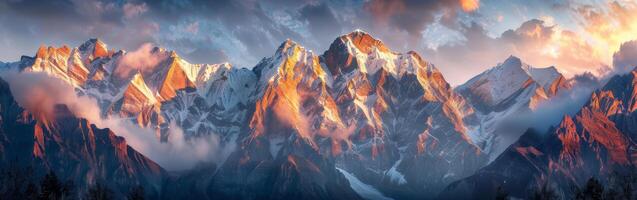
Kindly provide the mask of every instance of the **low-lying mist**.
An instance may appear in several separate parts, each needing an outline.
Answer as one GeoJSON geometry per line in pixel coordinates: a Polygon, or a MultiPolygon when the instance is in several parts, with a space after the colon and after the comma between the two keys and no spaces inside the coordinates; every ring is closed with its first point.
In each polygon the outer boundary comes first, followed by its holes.
{"type": "Polygon", "coordinates": [[[128,144],[136,150],[159,164],[166,169],[176,171],[189,169],[201,162],[223,162],[227,156],[235,147],[233,142],[223,146],[217,134],[212,133],[208,136],[204,136],[191,139],[186,139],[182,130],[175,122],[169,124],[169,137],[168,142],[162,143],[156,135],[153,128],[143,128],[133,123],[128,119],[111,116],[103,119],[100,115],[101,111],[95,99],[87,96],[78,96],[73,87],[62,80],[49,76],[45,73],[27,72],[4,72],[0,77],[9,83],[12,94],[19,105],[35,115],[44,117],[51,116],[55,105],[65,104],[76,117],[86,119],[100,128],[108,128],[117,135],[125,138],[128,144]]]}
{"type": "Polygon", "coordinates": [[[546,101],[540,103],[534,111],[520,116],[517,119],[520,124],[521,125],[532,128],[540,132],[546,132],[552,126],[556,125],[567,115],[573,115],[577,113],[591,97],[591,94],[602,86],[602,81],[601,81],[591,73],[584,73],[573,77],[570,81],[572,88],[561,92],[556,96],[551,98],[546,101]]]}

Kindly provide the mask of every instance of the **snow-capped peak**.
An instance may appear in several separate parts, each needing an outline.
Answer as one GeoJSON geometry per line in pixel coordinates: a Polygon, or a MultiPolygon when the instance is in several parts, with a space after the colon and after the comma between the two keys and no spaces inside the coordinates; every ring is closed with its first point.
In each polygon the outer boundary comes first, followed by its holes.
{"type": "MultiPolygon", "coordinates": [[[[308,50],[299,44],[290,39],[286,39],[279,47],[274,55],[261,61],[254,69],[260,74],[260,82],[270,82],[282,75],[285,76],[301,76],[301,74],[297,74],[296,67],[303,67],[299,70],[306,71],[317,66],[318,62],[318,56],[314,54],[311,50],[308,50]],[[287,63],[300,63],[300,66],[292,66],[287,63]]],[[[261,86],[267,85],[262,83],[261,86]]]]}
{"type": "Polygon", "coordinates": [[[534,68],[530,67],[526,69],[526,70],[533,79],[539,84],[545,88],[547,88],[551,86],[551,85],[556,79],[563,78],[563,75],[560,73],[558,71],[554,66],[549,66],[551,67],[541,68],[534,68]]]}
{"type": "Polygon", "coordinates": [[[109,55],[109,51],[108,50],[107,45],[100,40],[96,38],[93,38],[88,40],[78,47],[79,50],[82,58],[82,61],[87,65],[93,60],[99,57],[104,57],[109,55]]]}
{"type": "Polygon", "coordinates": [[[105,43],[98,38],[92,38],[82,43],[78,48],[82,51],[90,50],[88,51],[90,51],[94,49],[95,48],[106,48],[107,46],[105,43]]]}
{"type": "Polygon", "coordinates": [[[500,66],[507,68],[515,68],[516,71],[518,67],[525,72],[536,82],[543,86],[547,84],[551,84],[554,80],[562,76],[554,66],[547,67],[543,68],[536,68],[529,65],[521,61],[521,59],[512,55],[504,61],[500,66]]]}
{"type": "Polygon", "coordinates": [[[133,77],[129,86],[129,87],[133,87],[141,93],[147,100],[146,104],[153,104],[157,102],[153,92],[148,88],[146,84],[142,74],[138,71],[133,77]]]}
{"type": "Polygon", "coordinates": [[[540,102],[544,101],[554,96],[560,91],[567,89],[570,87],[562,75],[554,67],[540,68],[535,68],[525,63],[520,58],[513,56],[509,56],[505,61],[490,69],[474,77],[464,84],[455,89],[468,100],[479,113],[481,120],[480,125],[475,127],[477,131],[472,131],[475,139],[484,140],[483,149],[493,155],[497,155],[507,147],[511,141],[499,138],[509,137],[516,138],[524,131],[508,131],[504,133],[499,132],[500,123],[520,113],[531,112],[536,109],[540,102]]]}
{"type": "Polygon", "coordinates": [[[359,71],[366,74],[374,74],[381,69],[390,74],[395,78],[399,79],[405,74],[417,74],[419,69],[425,72],[432,72],[437,71],[434,66],[422,59],[416,52],[412,51],[405,53],[399,53],[391,51],[382,41],[361,30],[356,30],[339,37],[331,44],[329,49],[322,55],[322,57],[330,72],[334,75],[341,73],[348,73],[354,71],[359,71]]]}
{"type": "Polygon", "coordinates": [[[559,81],[563,77],[554,67],[540,68],[535,68],[521,61],[521,59],[514,56],[510,56],[505,61],[494,67],[476,76],[457,88],[457,90],[462,91],[469,89],[481,96],[487,105],[495,105],[508,98],[519,90],[529,86],[531,84],[537,84],[547,91],[553,85],[555,81],[559,81]]]}
{"type": "Polygon", "coordinates": [[[515,56],[511,55],[501,64],[500,65],[502,66],[509,67],[519,67],[523,64],[520,58],[519,58],[515,56]]]}
{"type": "Polygon", "coordinates": [[[363,33],[367,34],[368,33],[359,28],[358,28],[353,31],[351,32],[354,33],[363,33]]]}
{"type": "Polygon", "coordinates": [[[373,37],[369,34],[363,31],[359,30],[356,30],[346,35],[339,37],[343,40],[351,42],[352,45],[359,50],[364,53],[369,54],[375,48],[383,52],[390,52],[388,48],[386,47],[382,41],[373,37]]]}
{"type": "Polygon", "coordinates": [[[305,48],[296,42],[291,39],[288,38],[280,45],[275,54],[275,56],[292,56],[294,53],[295,48],[299,48],[300,49],[305,50],[305,48]]]}
{"type": "Polygon", "coordinates": [[[522,62],[520,58],[513,56],[508,57],[500,66],[507,68],[515,68],[516,71],[519,68],[525,72],[536,82],[543,86],[550,84],[556,79],[562,76],[557,70],[554,66],[543,68],[536,68],[522,62]]]}

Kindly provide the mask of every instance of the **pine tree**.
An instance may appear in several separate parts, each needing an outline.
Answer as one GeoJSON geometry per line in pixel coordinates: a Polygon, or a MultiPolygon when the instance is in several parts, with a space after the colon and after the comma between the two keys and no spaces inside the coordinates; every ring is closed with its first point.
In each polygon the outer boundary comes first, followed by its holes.
{"type": "Polygon", "coordinates": [[[36,184],[35,184],[31,182],[31,183],[28,184],[26,189],[25,192],[25,199],[31,200],[35,200],[38,199],[39,190],[36,184]]]}
{"type": "Polygon", "coordinates": [[[532,195],[532,198],[530,199],[539,200],[554,200],[559,199],[559,197],[555,191],[550,186],[548,183],[544,183],[540,188],[536,188],[532,195]]]}
{"type": "Polygon", "coordinates": [[[49,173],[45,175],[41,182],[41,187],[40,185],[41,191],[39,197],[39,198],[44,200],[47,199],[54,199],[52,200],[62,199],[63,192],[62,191],[62,184],[57,177],[54,172],[50,171],[49,173]]]}
{"type": "Polygon", "coordinates": [[[637,199],[637,197],[635,197],[635,192],[637,189],[634,184],[637,184],[637,173],[634,169],[630,171],[628,175],[622,177],[621,189],[622,197],[626,199],[637,199]]]}
{"type": "Polygon", "coordinates": [[[17,199],[29,199],[30,191],[29,185],[33,185],[33,189],[38,187],[32,182],[32,173],[33,171],[31,167],[22,167],[12,164],[0,170],[0,199],[10,199],[8,200],[17,199]]]}
{"type": "Polygon", "coordinates": [[[635,196],[635,192],[636,190],[635,185],[637,182],[637,174],[636,169],[633,167],[628,170],[623,172],[613,171],[608,178],[608,182],[604,196],[607,199],[637,199],[635,196]]]}
{"type": "Polygon", "coordinates": [[[113,199],[113,192],[108,188],[104,185],[100,183],[97,183],[96,185],[89,189],[87,195],[86,193],[85,199],[90,200],[108,200],[113,199]]]}
{"type": "Polygon", "coordinates": [[[508,199],[508,194],[504,189],[502,186],[498,186],[496,191],[496,195],[495,199],[498,200],[504,200],[508,199]]]}
{"type": "Polygon", "coordinates": [[[62,191],[62,198],[65,199],[71,199],[71,198],[73,194],[75,185],[74,185],[73,181],[67,180],[69,181],[64,182],[64,184],[62,184],[61,193],[62,191]]]}
{"type": "Polygon", "coordinates": [[[129,193],[127,197],[128,200],[144,200],[144,190],[142,186],[140,184],[139,186],[133,187],[133,188],[129,193]]]}
{"type": "Polygon", "coordinates": [[[604,192],[604,187],[598,180],[594,178],[590,178],[587,182],[587,183],[584,190],[577,193],[576,195],[576,199],[581,200],[595,200],[602,199],[604,192]]]}

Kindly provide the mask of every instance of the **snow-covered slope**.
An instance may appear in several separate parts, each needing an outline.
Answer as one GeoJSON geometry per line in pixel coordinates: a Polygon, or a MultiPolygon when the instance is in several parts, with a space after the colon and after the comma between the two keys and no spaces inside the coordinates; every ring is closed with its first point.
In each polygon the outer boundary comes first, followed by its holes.
{"type": "Polygon", "coordinates": [[[450,182],[469,175],[486,163],[486,158],[470,139],[463,120],[473,118],[473,111],[463,98],[454,92],[438,70],[415,52],[401,53],[390,52],[380,41],[361,31],[356,31],[336,39],[329,50],[320,56],[291,40],[283,42],[272,57],[264,58],[252,71],[255,75],[254,90],[251,96],[254,111],[250,116],[246,136],[238,138],[239,148],[228,159],[211,180],[211,192],[229,198],[249,198],[262,195],[291,195],[278,193],[283,189],[303,192],[303,196],[327,195],[338,190],[345,195],[351,195],[353,190],[341,190],[351,184],[342,185],[344,180],[358,181],[362,184],[374,187],[386,196],[398,198],[411,198],[421,195],[433,195],[450,182]],[[284,181],[265,188],[258,186],[262,181],[284,181]],[[351,173],[343,177],[336,166],[351,173]],[[298,180],[302,184],[294,184],[288,180],[298,180]],[[404,177],[398,181],[392,181],[396,176],[404,177]],[[238,195],[236,191],[251,191],[238,195]]]}
{"type": "MultiPolygon", "coordinates": [[[[333,76],[332,92],[342,119],[347,125],[356,127],[350,137],[352,146],[350,151],[346,151],[341,156],[343,168],[364,182],[369,181],[385,192],[407,187],[424,188],[416,191],[404,192],[401,195],[429,195],[438,192],[440,186],[460,177],[470,174],[486,161],[480,149],[471,140],[464,122],[473,118],[473,110],[464,99],[453,91],[440,72],[431,64],[414,52],[398,53],[390,51],[381,41],[362,31],[356,31],[336,39],[322,57],[333,76]],[[394,182],[390,181],[398,174],[403,176],[404,181],[394,182]],[[427,167],[427,171],[416,170],[427,167]]],[[[398,198],[410,198],[410,196],[394,196],[398,198]]]]}
{"type": "MultiPolygon", "coordinates": [[[[70,192],[71,198],[84,195],[93,184],[100,183],[110,188],[113,198],[122,199],[127,195],[132,187],[143,186],[148,196],[156,197],[160,196],[162,180],[169,175],[166,171],[156,163],[129,146],[126,139],[118,136],[109,129],[100,129],[86,119],[78,118],[65,105],[57,105],[50,114],[37,113],[37,109],[29,110],[22,108],[12,94],[16,94],[15,87],[0,78],[0,124],[0,167],[3,171],[15,168],[24,168],[29,174],[20,174],[23,184],[35,182],[42,176],[50,172],[54,172],[60,180],[71,181],[74,189],[70,192]]],[[[18,196],[12,196],[11,199],[23,199],[18,196]]]]}
{"type": "Polygon", "coordinates": [[[79,94],[92,96],[97,99],[105,115],[116,115],[130,119],[141,126],[156,128],[158,139],[167,140],[169,127],[172,122],[184,128],[186,136],[217,134],[225,135],[235,135],[228,138],[235,138],[248,118],[247,108],[254,90],[256,76],[248,69],[237,69],[226,63],[220,64],[192,64],[179,57],[175,52],[156,47],[141,53],[148,54],[149,58],[136,58],[135,52],[117,51],[108,50],[107,45],[98,39],[90,39],[75,49],[65,46],[58,48],[41,46],[34,58],[24,56],[18,65],[25,71],[43,72],[63,80],[76,87],[79,94]],[[152,61],[130,62],[132,59],[152,59],[152,61]],[[150,66],[136,66],[128,63],[139,64],[154,64],[150,66]]]}
{"type": "Polygon", "coordinates": [[[343,169],[337,168],[347,179],[349,181],[350,185],[354,191],[355,191],[365,199],[372,200],[393,200],[390,198],[386,197],[380,192],[372,186],[364,183],[362,182],[357,178],[353,175],[343,169]]]}
{"type": "Polygon", "coordinates": [[[623,199],[634,199],[633,189],[627,189],[634,181],[637,151],[635,141],[637,137],[635,133],[637,116],[635,112],[637,107],[637,69],[626,74],[613,76],[605,86],[591,94],[589,99],[576,114],[563,116],[561,122],[555,127],[545,132],[528,131],[513,144],[493,162],[473,175],[451,185],[437,198],[444,199],[462,199],[466,198],[491,199],[497,195],[496,188],[501,187],[500,191],[506,191],[510,197],[526,199],[537,195],[538,189],[551,192],[554,199],[575,199],[580,198],[575,194],[588,186],[587,181],[593,177],[600,181],[607,188],[604,194],[610,199],[616,198],[623,199]]]}
{"type": "Polygon", "coordinates": [[[271,57],[265,58],[251,70],[234,68],[229,63],[213,64],[191,64],[172,51],[156,47],[144,53],[153,58],[148,66],[131,66],[129,58],[137,56],[132,52],[108,50],[103,42],[93,38],[77,48],[61,47],[42,47],[34,58],[24,56],[18,65],[26,71],[40,71],[59,78],[76,87],[78,93],[96,98],[105,116],[118,116],[130,119],[140,126],[155,128],[158,139],[170,143],[169,131],[177,126],[182,128],[187,138],[195,140],[214,133],[221,138],[220,145],[236,145],[237,149],[216,169],[206,173],[207,180],[191,180],[198,183],[206,182],[205,190],[227,198],[256,198],[277,195],[293,198],[321,196],[330,197],[337,193],[354,199],[358,198],[357,189],[374,189],[386,197],[401,199],[435,195],[449,183],[470,175],[488,163],[488,155],[504,143],[499,141],[497,128],[502,119],[526,109],[532,110],[537,103],[554,95],[564,87],[563,78],[554,68],[536,69],[524,64],[518,59],[512,58],[454,90],[435,66],[415,52],[400,53],[391,51],[381,41],[362,31],[356,31],[337,38],[321,56],[291,40],[284,41],[271,57]],[[335,166],[350,173],[341,173],[335,166]]]}
{"type": "Polygon", "coordinates": [[[472,140],[486,152],[490,154],[492,159],[518,138],[527,127],[517,127],[505,126],[507,121],[514,116],[534,111],[540,103],[557,95],[559,91],[568,90],[570,86],[564,77],[554,67],[542,68],[535,68],[522,62],[519,58],[511,56],[502,63],[480,74],[454,89],[468,100],[477,111],[478,122],[470,125],[472,140]]]}

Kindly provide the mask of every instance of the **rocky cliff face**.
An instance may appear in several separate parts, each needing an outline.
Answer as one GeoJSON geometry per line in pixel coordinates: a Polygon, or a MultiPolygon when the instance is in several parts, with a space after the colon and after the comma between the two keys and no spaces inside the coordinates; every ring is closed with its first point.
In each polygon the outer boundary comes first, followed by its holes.
{"type": "MultiPolygon", "coordinates": [[[[499,120],[516,113],[534,109],[538,102],[548,99],[569,86],[554,68],[539,69],[523,64],[519,59],[511,58],[501,65],[480,75],[454,91],[437,68],[415,52],[398,53],[392,51],[379,40],[362,31],[356,31],[337,38],[321,56],[290,40],[284,41],[271,58],[265,58],[251,70],[235,68],[228,64],[190,64],[174,52],[155,47],[143,52],[148,62],[132,64],[127,61],[140,52],[112,51],[101,41],[93,39],[77,48],[41,47],[35,57],[26,57],[10,66],[27,71],[43,72],[63,80],[75,87],[78,94],[96,98],[104,117],[123,117],[140,126],[154,129],[158,140],[171,144],[169,132],[176,125],[183,129],[189,142],[215,133],[221,139],[220,146],[236,146],[227,159],[186,172],[180,177],[168,180],[162,189],[170,197],[190,197],[244,199],[347,199],[370,198],[366,191],[373,190],[377,198],[412,198],[433,197],[449,184],[471,175],[500,152],[496,152],[499,120]],[[183,190],[184,185],[193,186],[188,190],[183,190]],[[503,81],[497,77],[509,77],[503,81]]],[[[112,155],[123,163],[133,163],[108,168],[122,170],[116,174],[136,174],[140,171],[153,171],[154,167],[128,160],[131,156],[137,158],[137,154],[123,151],[125,145],[120,141],[117,146],[120,150],[112,155]]],[[[81,120],[70,120],[78,130],[69,127],[63,131],[92,135],[100,131],[81,120]]],[[[101,169],[100,156],[81,155],[77,165],[87,166],[86,171],[101,169]]],[[[103,149],[96,144],[114,144],[115,138],[78,141],[89,149],[103,149]]],[[[61,145],[46,143],[55,140],[42,136],[35,152],[46,156],[47,150],[61,145]]],[[[38,130],[45,135],[60,132],[47,126],[38,130]]],[[[60,167],[79,168],[65,165],[60,167]]]]}
{"type": "Polygon", "coordinates": [[[590,177],[597,177],[603,179],[613,173],[623,173],[634,169],[635,165],[635,127],[635,87],[637,71],[633,71],[628,74],[614,77],[601,89],[592,94],[588,102],[575,116],[565,116],[559,125],[546,133],[528,132],[512,145],[491,164],[472,176],[468,178],[453,184],[443,193],[443,197],[454,197],[469,195],[481,195],[486,198],[495,195],[494,188],[500,185],[511,194],[520,197],[529,196],[530,188],[547,183],[552,184],[555,190],[564,198],[573,198],[571,191],[573,187],[582,187],[590,177]]]}
{"type": "Polygon", "coordinates": [[[336,105],[341,111],[341,118],[347,125],[356,127],[350,137],[352,150],[346,151],[339,157],[339,165],[365,182],[378,187],[385,192],[404,195],[430,195],[435,193],[450,181],[470,174],[487,160],[478,147],[474,145],[465,126],[465,120],[473,118],[473,110],[464,99],[454,92],[438,70],[415,52],[401,53],[391,52],[378,40],[363,32],[355,32],[337,38],[323,57],[328,67],[334,72],[333,92],[336,105]]]}
{"type": "Polygon", "coordinates": [[[183,128],[187,137],[213,134],[222,135],[225,141],[234,140],[250,118],[248,111],[256,83],[255,74],[247,69],[238,69],[226,64],[191,64],[181,58],[174,52],[155,47],[142,52],[110,51],[104,43],[96,39],[92,39],[76,48],[64,46],[59,48],[49,47],[41,47],[33,58],[25,57],[17,64],[12,64],[23,71],[42,72],[61,79],[74,86],[80,95],[88,95],[99,101],[103,116],[117,116],[130,119],[140,126],[156,129],[158,139],[166,142],[171,122],[183,128]],[[144,62],[130,62],[131,59],[146,59],[144,62]]]}
{"type": "Polygon", "coordinates": [[[535,68],[524,63],[519,58],[511,56],[502,63],[474,77],[462,85],[458,86],[455,90],[468,100],[468,101],[476,110],[478,120],[469,123],[468,128],[474,137],[475,143],[483,149],[485,153],[489,154],[490,160],[494,159],[520,136],[524,133],[526,127],[507,126],[513,117],[532,113],[537,109],[540,104],[556,96],[561,92],[567,91],[572,87],[562,74],[557,71],[555,67],[535,68]]]}
{"type": "Polygon", "coordinates": [[[464,121],[473,117],[473,110],[462,98],[454,92],[437,69],[414,52],[402,54],[389,51],[380,41],[363,32],[354,32],[336,39],[331,48],[322,55],[317,55],[291,40],[284,42],[272,57],[263,59],[253,70],[256,77],[251,116],[246,130],[248,134],[240,136],[238,149],[210,176],[205,181],[190,179],[191,182],[206,185],[208,193],[233,198],[359,198],[360,191],[352,190],[349,184],[356,181],[378,189],[387,196],[399,198],[414,198],[420,195],[432,196],[452,181],[469,175],[488,161],[480,149],[472,143],[464,121]],[[348,172],[346,177],[340,171],[348,172]]]}
{"type": "Polygon", "coordinates": [[[106,184],[120,197],[128,193],[130,187],[140,185],[146,188],[148,195],[153,196],[158,196],[166,173],[160,166],[128,146],[125,139],[117,136],[108,129],[100,129],[86,120],[77,118],[63,105],[57,106],[51,115],[43,115],[39,113],[32,113],[21,108],[14,100],[7,83],[0,79],[0,120],[0,167],[15,165],[23,167],[32,167],[35,171],[36,176],[41,176],[51,171],[55,172],[63,180],[72,180],[77,186],[79,192],[85,192],[89,186],[99,183],[106,184]]]}

